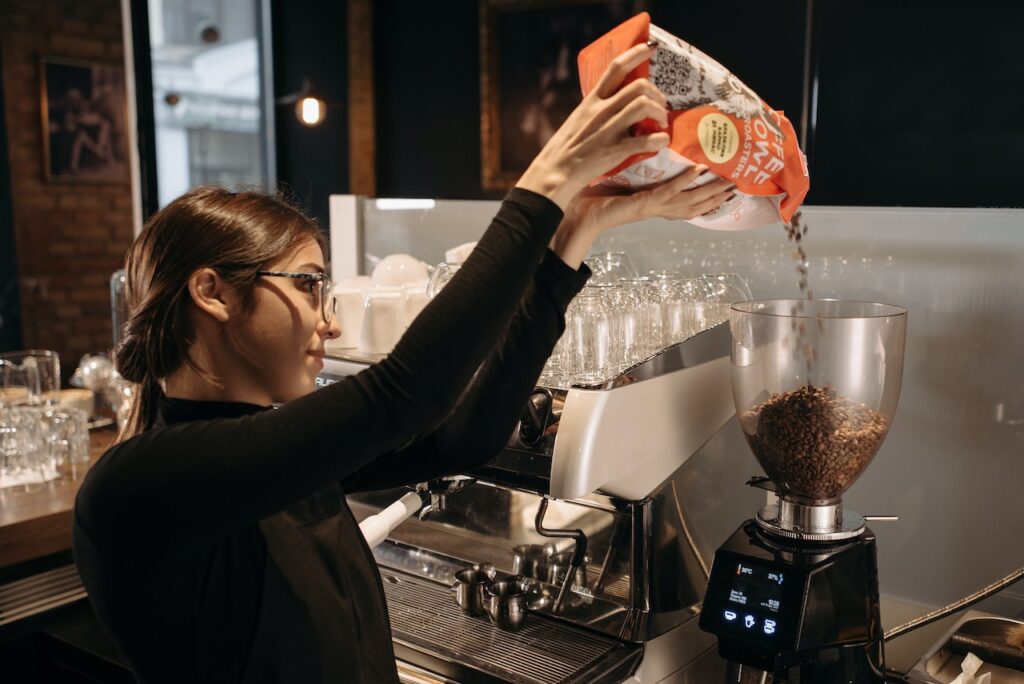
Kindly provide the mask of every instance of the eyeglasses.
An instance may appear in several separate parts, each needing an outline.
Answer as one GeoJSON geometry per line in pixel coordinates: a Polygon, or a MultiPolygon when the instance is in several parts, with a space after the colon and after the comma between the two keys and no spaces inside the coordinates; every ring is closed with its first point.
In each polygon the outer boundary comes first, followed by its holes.
{"type": "Polygon", "coordinates": [[[324,322],[330,324],[334,319],[336,308],[336,299],[333,292],[333,284],[329,277],[323,273],[293,272],[265,271],[257,271],[257,275],[261,276],[280,277],[305,280],[310,292],[319,303],[324,322]]]}

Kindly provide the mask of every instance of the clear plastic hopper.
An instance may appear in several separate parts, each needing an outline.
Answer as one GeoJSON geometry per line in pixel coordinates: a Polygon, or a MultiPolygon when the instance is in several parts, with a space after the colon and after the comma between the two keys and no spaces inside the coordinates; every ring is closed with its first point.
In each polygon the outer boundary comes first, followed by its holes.
{"type": "Polygon", "coordinates": [[[730,317],[733,396],[741,427],[756,457],[781,498],[778,507],[767,507],[757,519],[775,531],[800,538],[839,538],[858,533],[864,522],[853,515],[844,521],[840,497],[853,484],[874,458],[891,425],[900,392],[907,314],[902,307],[876,303],[827,300],[770,300],[738,303],[731,307],[730,317]]]}

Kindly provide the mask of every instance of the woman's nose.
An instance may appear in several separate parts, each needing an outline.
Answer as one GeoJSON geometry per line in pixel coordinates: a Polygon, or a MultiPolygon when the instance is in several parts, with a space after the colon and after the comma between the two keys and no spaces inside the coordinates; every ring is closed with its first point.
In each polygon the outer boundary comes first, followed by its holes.
{"type": "Polygon", "coordinates": [[[332,318],[330,323],[326,325],[326,329],[323,335],[324,338],[329,339],[338,339],[341,335],[341,330],[339,321],[337,316],[332,318]]]}

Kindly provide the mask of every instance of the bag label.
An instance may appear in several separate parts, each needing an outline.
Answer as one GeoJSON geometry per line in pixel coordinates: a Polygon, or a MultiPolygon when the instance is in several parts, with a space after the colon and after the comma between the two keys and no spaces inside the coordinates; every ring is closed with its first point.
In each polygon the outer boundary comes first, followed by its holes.
{"type": "Polygon", "coordinates": [[[717,113],[709,113],[700,119],[698,126],[698,139],[704,153],[711,162],[720,164],[729,161],[736,153],[739,148],[739,136],[736,126],[727,116],[717,113]]]}

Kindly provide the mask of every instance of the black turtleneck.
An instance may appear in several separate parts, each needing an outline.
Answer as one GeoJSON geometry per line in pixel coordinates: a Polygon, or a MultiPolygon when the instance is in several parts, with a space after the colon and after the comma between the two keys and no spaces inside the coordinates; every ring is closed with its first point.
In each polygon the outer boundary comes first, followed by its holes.
{"type": "Polygon", "coordinates": [[[119,645],[142,682],[398,682],[383,591],[373,558],[344,499],[345,492],[408,484],[468,469],[493,457],[504,444],[547,356],[564,328],[564,308],[587,279],[588,270],[573,271],[545,249],[562,215],[556,206],[534,193],[513,189],[470,258],[445,289],[427,306],[386,360],[359,374],[273,410],[249,404],[163,399],[156,427],[110,449],[90,471],[75,502],[74,555],[98,619],[119,645]]]}

